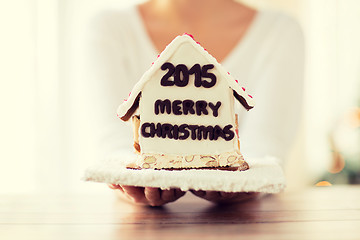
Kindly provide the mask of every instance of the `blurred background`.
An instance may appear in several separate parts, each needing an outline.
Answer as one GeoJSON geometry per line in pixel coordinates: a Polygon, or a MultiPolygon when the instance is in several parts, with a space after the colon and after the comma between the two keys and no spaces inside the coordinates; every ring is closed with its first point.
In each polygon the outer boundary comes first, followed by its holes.
{"type": "MultiPolygon", "coordinates": [[[[0,77],[1,81],[0,98],[1,119],[0,132],[0,162],[0,194],[19,193],[83,193],[96,192],[104,194],[112,194],[103,184],[85,183],[80,180],[84,169],[97,159],[94,151],[96,142],[93,127],[90,97],[86,94],[88,74],[84,62],[88,56],[84,47],[90,20],[104,9],[125,7],[140,1],[111,0],[14,0],[0,2],[0,77]]],[[[284,12],[296,18],[303,28],[306,42],[306,65],[304,115],[300,131],[285,167],[288,183],[288,191],[315,185],[353,184],[360,183],[360,30],[360,0],[247,0],[242,2],[260,9],[270,9],[284,12]]]]}

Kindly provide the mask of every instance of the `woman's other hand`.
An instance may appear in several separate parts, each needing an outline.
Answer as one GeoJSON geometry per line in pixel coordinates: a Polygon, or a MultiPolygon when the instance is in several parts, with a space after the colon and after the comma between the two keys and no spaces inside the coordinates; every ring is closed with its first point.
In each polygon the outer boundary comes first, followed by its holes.
{"type": "Polygon", "coordinates": [[[142,205],[161,206],[168,203],[173,202],[186,194],[179,189],[173,189],[163,190],[159,188],[147,187],[142,187],[130,186],[110,184],[109,187],[115,190],[119,190],[119,194],[126,197],[129,200],[134,203],[142,205]]]}
{"type": "Polygon", "coordinates": [[[215,203],[222,204],[226,204],[242,202],[252,199],[256,198],[259,194],[260,193],[252,192],[231,192],[211,191],[199,191],[191,190],[192,193],[196,196],[215,203]]]}

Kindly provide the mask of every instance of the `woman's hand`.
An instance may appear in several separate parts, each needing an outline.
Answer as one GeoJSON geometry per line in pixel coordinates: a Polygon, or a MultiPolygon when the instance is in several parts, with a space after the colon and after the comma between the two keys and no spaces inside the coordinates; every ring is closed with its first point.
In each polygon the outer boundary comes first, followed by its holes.
{"type": "Polygon", "coordinates": [[[252,192],[230,192],[210,191],[197,191],[191,190],[192,193],[196,196],[215,203],[223,204],[236,203],[245,201],[256,198],[259,194],[260,193],[252,192]]]}
{"type": "Polygon", "coordinates": [[[175,189],[163,190],[159,188],[130,186],[118,185],[111,184],[108,186],[112,189],[119,190],[119,193],[124,196],[132,202],[138,204],[142,205],[159,206],[175,201],[181,197],[185,195],[185,193],[179,189],[175,189]]]}

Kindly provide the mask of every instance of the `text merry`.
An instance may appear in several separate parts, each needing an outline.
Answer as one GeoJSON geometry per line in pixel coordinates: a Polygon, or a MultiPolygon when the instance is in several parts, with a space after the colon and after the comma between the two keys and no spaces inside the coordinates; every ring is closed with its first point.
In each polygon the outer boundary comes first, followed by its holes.
{"type": "Polygon", "coordinates": [[[221,103],[219,100],[216,104],[202,100],[195,101],[191,100],[174,100],[172,103],[169,99],[161,100],[160,99],[155,102],[154,106],[154,110],[156,115],[163,114],[166,112],[168,114],[182,115],[195,114],[199,116],[202,115],[208,115],[210,111],[214,117],[218,117],[218,111],[221,105],[221,103]]]}

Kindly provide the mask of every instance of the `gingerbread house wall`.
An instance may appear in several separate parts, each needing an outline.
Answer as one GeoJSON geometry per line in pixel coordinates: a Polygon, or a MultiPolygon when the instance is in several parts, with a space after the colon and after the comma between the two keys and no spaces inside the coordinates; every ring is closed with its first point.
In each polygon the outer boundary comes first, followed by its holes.
{"type": "MultiPolygon", "coordinates": [[[[160,69],[156,70],[144,86],[142,92],[139,109],[141,114],[139,140],[142,153],[159,153],[184,155],[191,154],[219,154],[223,152],[235,151],[237,144],[236,135],[230,142],[220,138],[216,140],[192,140],[190,137],[185,140],[178,140],[157,137],[151,138],[142,136],[141,131],[142,124],[147,123],[167,123],[180,125],[182,124],[212,126],[218,125],[224,127],[229,124],[233,126],[232,131],[235,131],[234,103],[233,92],[225,79],[216,68],[208,71],[215,74],[217,78],[216,85],[210,88],[198,87],[194,87],[194,75],[190,75],[189,83],[186,87],[168,86],[161,86],[160,80],[166,72],[160,69]],[[214,117],[210,108],[208,115],[178,115],[165,113],[156,115],[154,109],[154,104],[158,99],[163,100],[168,99],[172,101],[190,99],[194,101],[203,100],[216,104],[219,100],[221,104],[218,117],[214,117]]],[[[179,64],[184,64],[189,68],[196,64],[204,65],[209,63],[203,55],[189,43],[185,42],[178,47],[177,50],[166,60],[175,66],[179,64]]]]}

